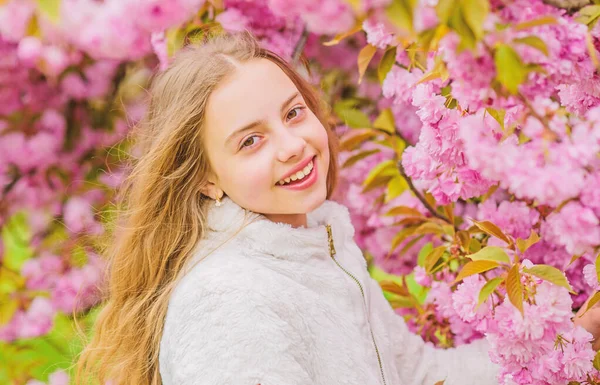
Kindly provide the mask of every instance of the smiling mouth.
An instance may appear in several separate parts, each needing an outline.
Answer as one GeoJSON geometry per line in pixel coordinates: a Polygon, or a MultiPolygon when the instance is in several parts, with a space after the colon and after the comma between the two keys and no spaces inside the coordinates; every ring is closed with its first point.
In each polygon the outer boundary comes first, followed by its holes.
{"type": "Polygon", "coordinates": [[[313,157],[309,164],[302,169],[302,170],[297,172],[291,176],[282,180],[278,181],[276,185],[282,186],[287,185],[293,185],[301,182],[310,175],[314,169],[314,162],[315,158],[313,157]]]}

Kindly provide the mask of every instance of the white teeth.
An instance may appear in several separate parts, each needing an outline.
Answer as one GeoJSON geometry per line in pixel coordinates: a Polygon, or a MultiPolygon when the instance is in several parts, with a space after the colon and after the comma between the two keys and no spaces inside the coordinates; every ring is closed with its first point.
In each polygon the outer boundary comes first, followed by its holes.
{"type": "Polygon", "coordinates": [[[302,179],[308,175],[314,167],[312,160],[303,170],[297,172],[289,177],[276,183],[279,185],[283,185],[292,181],[294,181],[302,179]]]}

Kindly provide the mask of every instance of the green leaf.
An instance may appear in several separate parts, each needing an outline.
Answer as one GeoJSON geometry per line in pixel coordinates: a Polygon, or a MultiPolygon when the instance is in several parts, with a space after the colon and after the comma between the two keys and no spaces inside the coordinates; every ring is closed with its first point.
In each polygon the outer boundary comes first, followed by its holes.
{"type": "Polygon", "coordinates": [[[411,216],[422,217],[423,215],[420,211],[414,208],[406,206],[396,206],[391,209],[384,214],[386,216],[396,216],[400,215],[411,216]]]}
{"type": "Polygon", "coordinates": [[[525,253],[526,250],[531,246],[539,241],[540,239],[537,233],[532,229],[529,237],[527,240],[517,239],[516,243],[521,253],[525,253]]]}
{"type": "Polygon", "coordinates": [[[78,267],[80,268],[84,266],[88,263],[88,256],[86,251],[85,248],[80,245],[76,245],[73,249],[71,256],[70,262],[74,267],[78,267]]]}
{"type": "Polygon", "coordinates": [[[386,272],[374,264],[373,264],[369,266],[369,272],[372,278],[379,282],[381,281],[388,280],[393,281],[401,285],[402,285],[402,277],[396,275],[390,274],[386,272]]]}
{"type": "Polygon", "coordinates": [[[389,299],[388,301],[393,309],[402,308],[412,308],[414,305],[410,298],[399,296],[393,296],[395,297],[389,299]]]}
{"type": "Polygon", "coordinates": [[[443,224],[442,227],[444,233],[452,237],[455,235],[455,230],[453,225],[447,224],[443,224]]]}
{"type": "Polygon", "coordinates": [[[336,111],[340,119],[348,126],[352,128],[367,128],[371,127],[371,122],[367,115],[361,111],[353,108],[354,109],[348,109],[340,110],[336,111]]]}
{"type": "Polygon", "coordinates": [[[345,111],[359,108],[361,101],[358,99],[348,97],[350,98],[345,98],[338,101],[334,104],[333,109],[335,113],[339,116],[340,115],[345,111]]]}
{"type": "Polygon", "coordinates": [[[60,16],[61,0],[36,0],[37,4],[37,8],[41,13],[43,15],[49,19],[53,24],[58,24],[60,20],[60,16]]]}
{"type": "Polygon", "coordinates": [[[600,351],[598,351],[595,356],[593,362],[593,366],[596,370],[600,370],[600,351]]]}
{"type": "Polygon", "coordinates": [[[18,272],[12,270],[0,265],[0,298],[5,295],[9,297],[15,292],[20,291],[25,288],[26,279],[18,272]]]}
{"type": "Polygon", "coordinates": [[[391,109],[387,108],[383,110],[375,120],[372,127],[380,129],[390,134],[395,134],[395,126],[394,117],[391,109]]]}
{"type": "Polygon", "coordinates": [[[428,274],[432,272],[435,266],[442,256],[446,250],[448,248],[445,246],[440,246],[435,248],[426,256],[425,260],[425,264],[424,268],[428,274]]]}
{"type": "Polygon", "coordinates": [[[482,288],[479,294],[478,302],[478,306],[485,302],[487,300],[491,293],[493,293],[496,288],[504,281],[504,277],[497,277],[488,281],[482,288]]]}
{"type": "Polygon", "coordinates": [[[425,257],[433,250],[433,246],[431,242],[426,243],[421,249],[418,254],[418,259],[417,263],[419,266],[424,267],[425,265],[425,257]]]}
{"type": "Polygon", "coordinates": [[[20,212],[11,216],[0,228],[1,235],[4,246],[4,257],[1,264],[14,271],[20,271],[22,264],[27,260],[32,257],[34,252],[30,242],[32,235],[28,225],[27,214],[20,212]]]}
{"type": "Polygon", "coordinates": [[[472,261],[465,264],[455,280],[456,283],[471,275],[477,274],[491,270],[500,266],[498,262],[493,261],[481,260],[472,261]]]}
{"type": "Polygon", "coordinates": [[[549,53],[548,48],[545,42],[540,38],[532,35],[533,36],[528,36],[514,39],[513,42],[521,44],[525,44],[537,49],[543,53],[548,57],[549,53]]]}
{"type": "Polygon", "coordinates": [[[423,75],[416,84],[420,84],[434,79],[440,78],[444,83],[449,77],[449,73],[446,66],[445,62],[442,60],[442,56],[436,56],[434,60],[434,65],[430,72],[423,75]]]}
{"type": "Polygon", "coordinates": [[[584,313],[591,309],[594,305],[600,301],[600,292],[596,292],[591,298],[589,301],[584,313]]]}
{"type": "Polygon", "coordinates": [[[521,279],[519,269],[519,265],[517,262],[510,270],[506,279],[506,286],[507,294],[511,303],[520,311],[523,316],[523,312],[524,314],[523,305],[523,288],[521,283],[521,279]]]}
{"type": "Polygon", "coordinates": [[[538,64],[534,64],[530,63],[525,65],[525,69],[526,69],[528,73],[535,72],[540,73],[546,75],[548,74],[545,68],[542,66],[538,64]]]}
{"type": "Polygon", "coordinates": [[[600,5],[589,5],[579,10],[576,21],[589,26],[590,28],[593,27],[600,17],[600,5]]]}
{"type": "Polygon", "coordinates": [[[367,157],[376,153],[380,152],[380,150],[378,149],[372,149],[374,150],[369,150],[360,152],[354,155],[349,158],[343,163],[342,168],[350,167],[360,160],[367,158],[367,157]]]}
{"type": "Polygon", "coordinates": [[[443,228],[438,224],[433,222],[426,222],[422,224],[416,229],[415,230],[413,234],[435,234],[439,235],[444,234],[443,228]]]}
{"type": "Polygon", "coordinates": [[[19,301],[15,298],[8,297],[6,301],[0,302],[0,327],[7,324],[13,317],[13,316],[18,309],[19,305],[19,301]]]}
{"type": "Polygon", "coordinates": [[[404,244],[402,248],[399,250],[399,254],[402,255],[406,255],[407,252],[408,254],[408,250],[412,249],[419,241],[425,237],[425,235],[420,235],[416,236],[412,239],[404,244]]]}
{"type": "Polygon", "coordinates": [[[401,175],[397,175],[392,178],[389,182],[387,186],[385,198],[385,203],[389,202],[400,195],[409,188],[407,181],[401,175]]]}
{"type": "Polygon", "coordinates": [[[564,287],[572,293],[574,293],[573,290],[563,272],[556,268],[552,266],[546,265],[536,265],[531,268],[527,268],[523,269],[523,272],[530,274],[547,281],[559,286],[564,287]]]}
{"type": "Polygon", "coordinates": [[[438,27],[430,28],[424,30],[419,33],[417,41],[420,47],[422,47],[424,53],[428,53],[432,44],[434,38],[435,38],[437,30],[438,27]]]}
{"type": "Polygon", "coordinates": [[[448,24],[449,21],[452,14],[456,8],[456,0],[439,0],[436,6],[436,13],[441,24],[448,24]]]}
{"type": "Polygon", "coordinates": [[[486,111],[498,122],[504,132],[505,128],[505,123],[504,123],[506,111],[503,109],[498,110],[491,108],[486,108],[486,111]]]}
{"type": "Polygon", "coordinates": [[[449,26],[456,31],[456,33],[462,38],[457,48],[457,52],[460,52],[466,48],[470,49],[474,49],[477,41],[476,35],[469,25],[466,22],[462,7],[457,7],[450,17],[449,26]]]}
{"type": "Polygon", "coordinates": [[[370,62],[378,49],[374,46],[369,44],[362,48],[358,55],[357,62],[358,69],[359,73],[359,78],[358,83],[360,84],[370,62]]]}
{"type": "Polygon", "coordinates": [[[367,132],[362,132],[345,138],[341,141],[340,145],[340,149],[346,151],[354,150],[366,141],[376,136],[376,133],[372,131],[365,131],[367,132]]]}
{"type": "Polygon", "coordinates": [[[367,186],[371,184],[377,176],[383,175],[392,177],[400,174],[397,168],[394,160],[386,160],[376,165],[369,173],[363,182],[363,186],[367,186]]]}
{"type": "Polygon", "coordinates": [[[392,240],[392,243],[388,255],[391,255],[398,246],[399,245],[406,239],[410,236],[412,236],[414,231],[417,228],[413,227],[408,227],[401,230],[396,234],[392,240]]]}
{"type": "Polygon", "coordinates": [[[471,240],[469,244],[469,252],[474,253],[479,252],[477,251],[481,250],[481,242],[476,238],[471,238],[471,240]]]}
{"type": "Polygon", "coordinates": [[[503,248],[494,246],[488,246],[471,255],[467,255],[467,257],[474,261],[479,260],[495,261],[510,264],[510,259],[503,248]]]}
{"type": "Polygon", "coordinates": [[[387,75],[394,65],[397,51],[397,47],[391,47],[386,50],[380,61],[378,68],[378,76],[380,83],[383,83],[387,75]]]}
{"type": "Polygon", "coordinates": [[[385,12],[390,21],[400,29],[406,31],[413,31],[414,0],[393,0],[390,4],[385,10],[385,12]]]}
{"type": "Polygon", "coordinates": [[[461,0],[460,5],[462,14],[464,19],[477,40],[481,40],[484,34],[483,25],[489,13],[489,4],[488,0],[461,0]]]}
{"type": "Polygon", "coordinates": [[[526,79],[528,72],[517,52],[511,47],[504,44],[500,44],[495,51],[494,58],[497,74],[496,78],[511,94],[517,94],[519,85],[523,83],[526,79]]]}
{"type": "Polygon", "coordinates": [[[401,159],[403,153],[407,146],[407,143],[402,139],[397,136],[392,136],[388,139],[391,141],[392,147],[391,147],[396,153],[399,159],[401,159]]]}
{"type": "Polygon", "coordinates": [[[339,44],[341,41],[350,36],[362,30],[362,24],[358,23],[356,26],[348,31],[341,33],[337,35],[332,39],[328,41],[323,43],[323,45],[327,46],[331,46],[339,44]]]}
{"type": "Polygon", "coordinates": [[[567,267],[577,260],[584,255],[582,254],[578,254],[580,255],[573,255],[570,260],[569,265],[568,263],[567,267]]]}
{"type": "Polygon", "coordinates": [[[363,186],[362,192],[363,194],[374,190],[379,188],[386,187],[390,181],[394,176],[386,172],[381,174],[377,176],[367,185],[363,186]]]}
{"type": "Polygon", "coordinates": [[[514,27],[516,31],[519,31],[538,26],[552,24],[557,24],[558,20],[555,18],[551,16],[544,16],[537,19],[531,20],[524,22],[518,24],[514,27]]]}
{"type": "Polygon", "coordinates": [[[596,272],[599,280],[600,282],[600,253],[596,256],[595,262],[596,272]]]}

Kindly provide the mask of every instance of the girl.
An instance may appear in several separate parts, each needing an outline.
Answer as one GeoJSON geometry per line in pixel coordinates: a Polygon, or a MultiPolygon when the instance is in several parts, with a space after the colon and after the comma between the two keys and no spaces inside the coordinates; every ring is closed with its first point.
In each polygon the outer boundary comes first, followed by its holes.
{"type": "Polygon", "coordinates": [[[451,350],[436,350],[408,331],[402,319],[394,313],[376,282],[370,278],[361,251],[352,240],[354,231],[346,208],[330,200],[337,177],[336,139],[329,125],[326,111],[316,92],[287,62],[261,47],[248,35],[217,37],[198,47],[189,46],[178,54],[171,66],[153,80],[143,135],[143,151],[130,178],[127,193],[127,226],[119,230],[111,256],[109,298],[98,318],[92,342],[83,352],[79,365],[78,378],[91,371],[103,382],[110,379],[112,384],[219,385],[270,385],[343,384],[371,385],[447,384],[495,384],[497,367],[489,361],[485,340],[451,350]]]}

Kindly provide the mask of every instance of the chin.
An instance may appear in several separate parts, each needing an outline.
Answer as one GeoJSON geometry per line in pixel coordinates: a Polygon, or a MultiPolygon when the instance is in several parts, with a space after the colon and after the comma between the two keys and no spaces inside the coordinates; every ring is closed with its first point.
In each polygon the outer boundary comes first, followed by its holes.
{"type": "Polygon", "coordinates": [[[315,193],[308,197],[304,203],[305,207],[305,212],[307,213],[312,211],[316,209],[324,203],[326,199],[327,194],[327,190],[325,184],[323,184],[323,187],[318,189],[315,193]]]}

